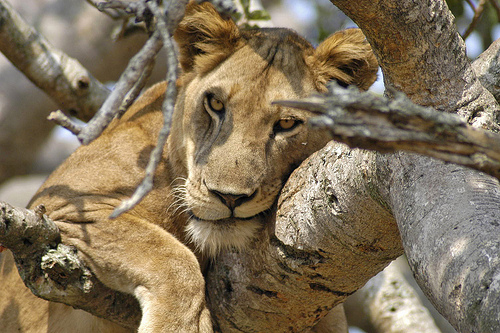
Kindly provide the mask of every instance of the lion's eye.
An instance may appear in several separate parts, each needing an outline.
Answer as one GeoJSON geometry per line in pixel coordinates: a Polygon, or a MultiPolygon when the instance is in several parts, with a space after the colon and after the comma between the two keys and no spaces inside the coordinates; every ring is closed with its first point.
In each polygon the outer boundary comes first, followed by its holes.
{"type": "Polygon", "coordinates": [[[284,130],[288,130],[292,128],[296,125],[296,121],[292,119],[283,119],[278,122],[279,127],[284,130]]]}
{"type": "Polygon", "coordinates": [[[204,105],[205,103],[205,108],[214,112],[219,113],[223,112],[225,108],[223,102],[222,102],[213,95],[211,94],[210,94],[205,97],[204,105]]]}
{"type": "Polygon", "coordinates": [[[302,123],[302,121],[294,119],[286,118],[288,119],[282,119],[277,122],[274,126],[274,131],[275,133],[282,132],[290,131],[297,127],[298,125],[302,123]]]}

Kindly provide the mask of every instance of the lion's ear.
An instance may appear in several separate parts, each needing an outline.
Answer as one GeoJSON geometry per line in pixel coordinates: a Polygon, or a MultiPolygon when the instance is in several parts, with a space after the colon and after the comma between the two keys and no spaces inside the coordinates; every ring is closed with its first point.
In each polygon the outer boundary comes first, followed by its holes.
{"type": "Polygon", "coordinates": [[[212,69],[218,64],[232,54],[240,41],[240,36],[238,28],[230,18],[223,18],[210,3],[196,4],[192,1],[186,8],[186,13],[175,32],[174,37],[179,46],[180,55],[179,59],[182,69],[186,72],[195,70],[200,72],[205,73],[212,69]]]}
{"type": "Polygon", "coordinates": [[[324,84],[329,81],[335,80],[340,84],[344,86],[353,84],[364,90],[368,89],[375,81],[378,68],[378,64],[370,46],[361,30],[352,28],[337,32],[330,36],[319,45],[313,54],[308,59],[308,63],[316,74],[319,83],[324,84]]]}

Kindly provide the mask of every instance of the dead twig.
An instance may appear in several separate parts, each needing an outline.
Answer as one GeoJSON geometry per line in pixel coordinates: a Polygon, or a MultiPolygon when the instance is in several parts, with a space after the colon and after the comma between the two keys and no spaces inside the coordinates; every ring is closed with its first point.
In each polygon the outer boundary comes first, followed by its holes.
{"type": "Polygon", "coordinates": [[[464,40],[470,35],[477,25],[484,11],[485,5],[487,1],[488,0],[480,0],[476,8],[473,3],[469,0],[466,1],[470,5],[474,12],[474,15],[472,20],[468,27],[462,36],[464,40]]]}
{"type": "Polygon", "coordinates": [[[161,36],[167,52],[167,76],[166,74],[167,87],[162,107],[163,117],[163,125],[158,136],[157,143],[150,156],[145,175],[141,183],[137,188],[131,198],[124,201],[112,213],[111,218],[114,218],[129,210],[139,203],[153,187],[153,179],[156,168],[161,158],[166,141],[170,130],[172,117],[174,109],[176,92],[176,86],[175,82],[177,78],[177,56],[173,45],[173,41],[169,31],[165,17],[162,14],[160,9],[155,2],[147,2],[148,6],[157,19],[157,31],[161,36]]]}
{"type": "Polygon", "coordinates": [[[276,104],[308,110],[323,115],[316,118],[311,119],[311,125],[329,129],[336,140],[348,144],[349,146],[386,152],[392,152],[400,150],[412,151],[446,161],[467,166],[484,172],[500,179],[500,134],[469,126],[456,115],[436,111],[432,109],[415,104],[403,94],[399,92],[394,92],[394,100],[369,92],[361,92],[353,87],[346,89],[332,83],[328,96],[316,96],[297,101],[275,101],[276,104]]]}
{"type": "Polygon", "coordinates": [[[161,49],[163,45],[160,34],[156,31],[148,40],[139,53],[132,58],[123,74],[121,75],[112,92],[92,120],[88,122],[86,126],[82,128],[81,132],[77,136],[80,141],[84,144],[88,144],[99,136],[117,114],[125,98],[133,88],[135,84],[141,77],[147,64],[153,61],[156,56],[161,49]]]}
{"type": "Polygon", "coordinates": [[[115,20],[121,19],[132,16],[131,14],[119,10],[114,8],[110,8],[110,10],[104,8],[102,9],[99,8],[99,3],[103,2],[99,0],[86,0],[87,4],[88,3],[110,17],[111,18],[115,20]]]}
{"type": "Polygon", "coordinates": [[[130,105],[129,97],[131,90],[135,91],[139,90],[136,84],[138,82],[144,83],[143,72],[153,60],[163,45],[159,33],[154,33],[148,40],[144,46],[130,61],[126,69],[119,79],[110,95],[109,95],[93,118],[85,125],[81,126],[77,124],[69,118],[60,114],[52,114],[48,116],[58,124],[66,128],[76,135],[79,140],[82,144],[88,144],[98,137],[118,113],[125,101],[126,105],[130,105]]]}
{"type": "MultiPolygon", "coordinates": [[[[117,82],[112,92],[104,102],[93,118],[84,127],[75,123],[69,118],[61,114],[52,114],[48,117],[53,120],[58,124],[66,128],[76,135],[82,144],[88,144],[100,135],[102,132],[116,116],[121,114],[133,102],[144,86],[154,63],[154,59],[163,46],[162,39],[159,33],[155,32],[151,36],[140,51],[131,59],[127,67],[117,82]]],[[[129,15],[135,14],[142,19],[149,17],[145,12],[143,2],[134,2],[114,1],[107,3],[96,3],[94,0],[89,2],[97,7],[104,10],[109,8],[123,10],[129,15]]]]}
{"type": "Polygon", "coordinates": [[[50,121],[52,121],[57,124],[74,134],[77,135],[81,132],[82,126],[73,121],[69,118],[60,110],[56,110],[56,111],[51,112],[47,118],[50,121]]]}

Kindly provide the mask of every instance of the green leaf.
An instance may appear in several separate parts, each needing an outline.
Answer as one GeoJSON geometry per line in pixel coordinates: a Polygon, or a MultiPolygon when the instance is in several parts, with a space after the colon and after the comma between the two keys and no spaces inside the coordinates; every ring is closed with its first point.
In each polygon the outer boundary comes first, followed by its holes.
{"type": "Polygon", "coordinates": [[[248,14],[248,19],[251,20],[270,20],[271,18],[268,12],[264,10],[256,10],[248,14]]]}

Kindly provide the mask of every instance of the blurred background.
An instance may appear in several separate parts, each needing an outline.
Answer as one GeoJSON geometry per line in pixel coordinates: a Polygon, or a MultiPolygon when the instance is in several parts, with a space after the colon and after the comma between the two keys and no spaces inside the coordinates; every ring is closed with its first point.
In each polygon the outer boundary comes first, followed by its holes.
{"type": "MultiPolygon", "coordinates": [[[[59,107],[28,80],[0,53],[0,200],[19,206],[24,206],[49,173],[63,161],[80,144],[70,133],[46,120],[49,113],[59,107]]],[[[121,23],[101,13],[84,0],[8,0],[23,18],[40,32],[55,46],[82,63],[98,80],[112,86],[122,72],[129,60],[140,48],[146,39],[145,34],[140,33],[121,38],[116,38],[121,23]]],[[[263,25],[285,26],[297,31],[315,45],[337,30],[356,26],[353,22],[327,0],[264,0],[250,4],[252,11],[263,8],[271,15],[271,22],[259,22],[263,25]]],[[[455,16],[459,33],[466,38],[468,56],[473,60],[495,40],[500,36],[499,16],[500,10],[497,0],[448,0],[447,3],[455,16]]],[[[371,328],[359,322],[363,317],[356,302],[356,297],[352,297],[352,301],[347,302],[348,314],[352,323],[364,328],[368,333],[371,328]]],[[[166,72],[164,57],[159,56],[149,84],[162,80],[166,72]]],[[[455,332],[444,320],[435,313],[435,317],[443,332],[455,332]]],[[[380,94],[384,92],[382,73],[372,89],[380,94]]],[[[350,332],[364,332],[353,326],[350,332]]],[[[406,268],[405,275],[411,281],[411,274],[406,268]]]]}

